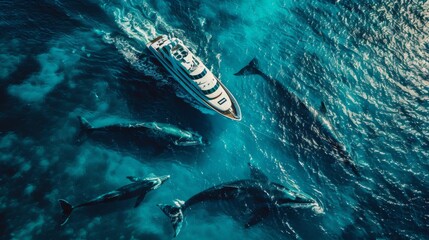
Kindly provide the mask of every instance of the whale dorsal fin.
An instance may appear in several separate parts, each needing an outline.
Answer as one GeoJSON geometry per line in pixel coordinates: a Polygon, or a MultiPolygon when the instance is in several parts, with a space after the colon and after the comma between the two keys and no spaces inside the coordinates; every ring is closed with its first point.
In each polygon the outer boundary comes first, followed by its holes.
{"type": "Polygon", "coordinates": [[[250,163],[249,162],[250,173],[251,179],[252,179],[264,182],[269,182],[269,178],[259,169],[254,166],[250,163]]]}
{"type": "Polygon", "coordinates": [[[320,108],[319,109],[322,114],[326,114],[327,110],[327,109],[324,102],[322,101],[320,105],[320,108]]]}
{"type": "Polygon", "coordinates": [[[145,191],[143,191],[138,197],[136,200],[134,207],[134,208],[138,207],[145,197],[145,196],[147,192],[145,191]]]}
{"type": "Polygon", "coordinates": [[[260,72],[259,67],[259,63],[257,58],[253,58],[249,63],[249,64],[244,67],[236,73],[234,75],[238,76],[242,76],[255,74],[259,74],[260,72]]]}

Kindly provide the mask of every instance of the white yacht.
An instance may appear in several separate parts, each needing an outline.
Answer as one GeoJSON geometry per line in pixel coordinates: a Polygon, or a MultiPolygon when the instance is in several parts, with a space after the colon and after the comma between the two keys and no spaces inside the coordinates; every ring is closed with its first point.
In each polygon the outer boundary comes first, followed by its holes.
{"type": "Polygon", "coordinates": [[[171,38],[165,35],[157,37],[148,43],[147,46],[160,62],[181,85],[195,98],[201,103],[226,117],[237,121],[241,120],[241,110],[235,98],[215,75],[186,47],[180,39],[175,38],[171,38]]]}

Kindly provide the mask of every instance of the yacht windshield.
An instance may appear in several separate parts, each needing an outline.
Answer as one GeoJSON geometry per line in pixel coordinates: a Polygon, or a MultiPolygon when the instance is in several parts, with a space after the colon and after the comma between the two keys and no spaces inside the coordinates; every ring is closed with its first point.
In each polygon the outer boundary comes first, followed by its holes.
{"type": "Polygon", "coordinates": [[[184,47],[180,45],[176,45],[172,50],[172,53],[174,57],[178,60],[180,60],[184,61],[184,58],[188,55],[188,51],[183,48],[184,47]]]}
{"type": "Polygon", "coordinates": [[[215,86],[213,88],[206,90],[202,90],[202,92],[206,95],[213,93],[218,89],[220,85],[219,86],[219,82],[216,82],[215,86]]]}
{"type": "Polygon", "coordinates": [[[200,74],[194,75],[190,75],[190,78],[194,80],[202,78],[207,74],[207,70],[205,68],[200,74]]]}

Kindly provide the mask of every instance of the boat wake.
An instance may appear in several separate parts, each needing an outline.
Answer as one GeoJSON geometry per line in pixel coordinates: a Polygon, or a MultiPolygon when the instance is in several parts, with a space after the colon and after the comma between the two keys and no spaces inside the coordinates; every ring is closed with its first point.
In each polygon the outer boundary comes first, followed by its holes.
{"type": "Polygon", "coordinates": [[[161,34],[167,33],[180,34],[184,34],[184,30],[176,29],[169,25],[164,19],[149,3],[140,1],[136,2],[131,0],[124,4],[122,1],[115,4],[110,1],[102,4],[103,9],[109,14],[113,14],[114,19],[120,29],[131,38],[140,41],[144,45],[152,39],[161,34]]]}
{"type": "Polygon", "coordinates": [[[167,83],[166,79],[160,72],[159,67],[155,65],[143,51],[134,46],[122,36],[118,35],[119,36],[114,36],[110,33],[103,33],[102,35],[103,39],[106,43],[114,45],[119,52],[123,55],[124,59],[132,65],[136,69],[141,72],[146,76],[148,76],[166,84],[167,83]]]}
{"type": "Polygon", "coordinates": [[[144,2],[135,3],[131,0],[125,7],[123,3],[117,3],[117,6],[110,1],[102,4],[102,8],[109,14],[113,14],[114,19],[118,27],[122,30],[123,34],[115,34],[98,30],[103,39],[106,43],[114,45],[119,52],[123,55],[124,59],[128,62],[137,70],[141,72],[145,75],[157,80],[157,86],[162,87],[168,85],[174,89],[176,96],[182,99],[193,107],[205,114],[214,115],[213,111],[203,106],[191,96],[182,90],[179,84],[169,75],[162,70],[148,54],[146,50],[146,43],[162,33],[168,33],[180,36],[185,34],[183,30],[174,28],[167,23],[148,3],[144,2]]]}
{"type": "Polygon", "coordinates": [[[136,46],[133,46],[130,41],[123,36],[119,35],[115,36],[111,33],[104,33],[98,30],[97,32],[101,33],[104,41],[115,46],[117,50],[121,53],[126,61],[131,64],[132,67],[141,72],[146,76],[148,76],[156,80],[157,87],[163,87],[168,85],[174,89],[176,96],[182,99],[193,107],[197,109],[202,113],[207,114],[214,115],[213,111],[203,106],[196,100],[182,89],[178,83],[170,76],[166,73],[163,73],[160,67],[155,64],[153,60],[146,54],[145,49],[140,49],[136,46]]]}

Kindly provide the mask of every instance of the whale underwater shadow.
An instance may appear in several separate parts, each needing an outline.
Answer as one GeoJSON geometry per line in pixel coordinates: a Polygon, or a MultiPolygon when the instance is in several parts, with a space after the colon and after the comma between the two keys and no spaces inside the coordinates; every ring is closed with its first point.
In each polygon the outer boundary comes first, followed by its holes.
{"type": "MultiPolygon", "coordinates": [[[[318,110],[308,106],[295,95],[286,88],[283,84],[264,73],[259,68],[258,61],[255,57],[251,62],[234,75],[238,76],[259,75],[269,86],[273,103],[279,106],[274,108],[274,112],[278,125],[283,125],[282,130],[288,139],[288,141],[294,149],[293,151],[297,159],[304,157],[304,159],[325,159],[331,166],[337,162],[336,160],[340,161],[345,168],[350,170],[355,176],[361,176],[357,166],[353,161],[344,144],[340,142],[333,128],[324,116],[328,111],[323,101],[318,110]]],[[[324,168],[328,171],[333,171],[330,167],[319,165],[318,167],[324,168]]]]}
{"type": "MultiPolygon", "coordinates": [[[[173,125],[163,123],[151,122],[141,122],[121,123],[109,125],[98,126],[94,127],[82,117],[78,117],[80,129],[75,138],[75,143],[79,145],[86,141],[90,141],[109,149],[123,153],[132,155],[142,160],[149,160],[153,158],[157,160],[167,160],[174,159],[178,156],[193,156],[198,155],[207,144],[207,141],[197,133],[192,131],[183,130],[173,125]],[[196,136],[189,139],[189,141],[181,140],[175,136],[170,136],[168,130],[164,131],[165,126],[174,131],[182,132],[187,135],[191,134],[196,136]]],[[[185,158],[182,159],[193,161],[194,158],[185,158]]]]}

